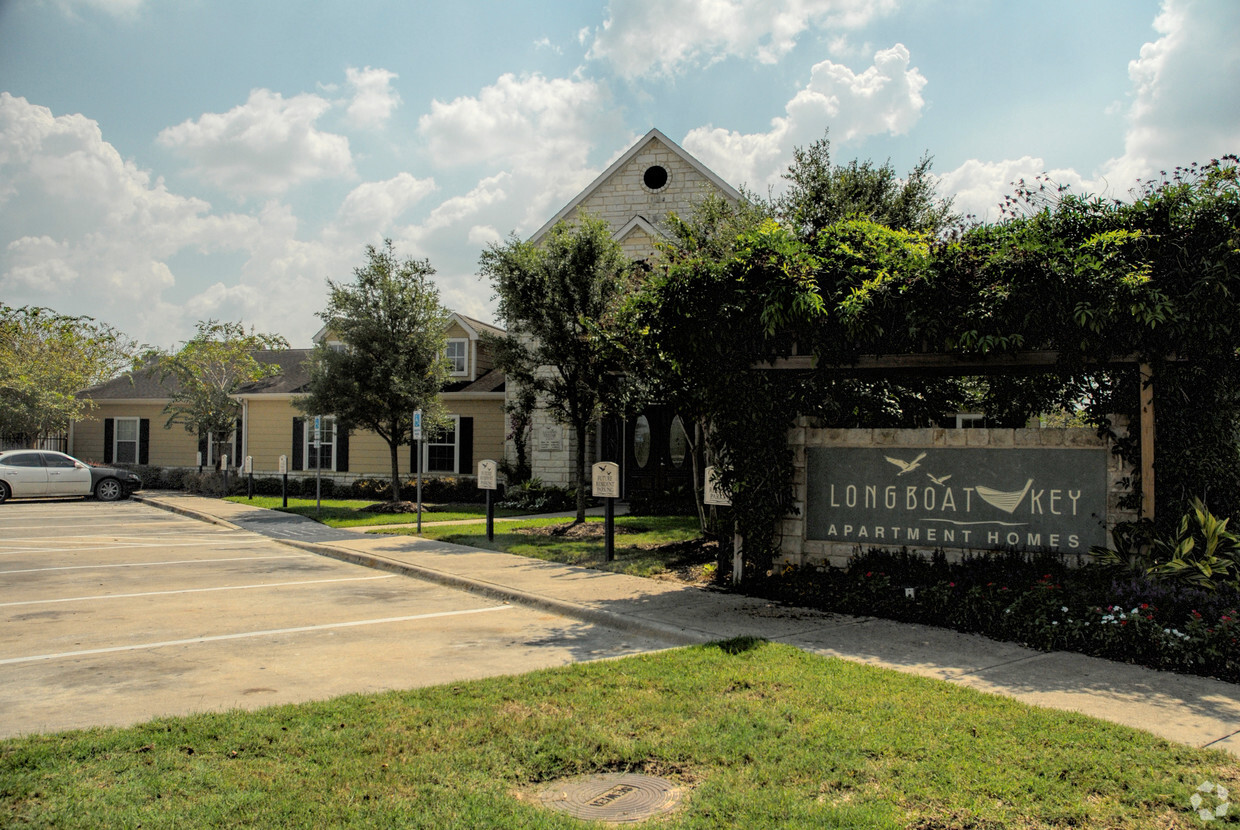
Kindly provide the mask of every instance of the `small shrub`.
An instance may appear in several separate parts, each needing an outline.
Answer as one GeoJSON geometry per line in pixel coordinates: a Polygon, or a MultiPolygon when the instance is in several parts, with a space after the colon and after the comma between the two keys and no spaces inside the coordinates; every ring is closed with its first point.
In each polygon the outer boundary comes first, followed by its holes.
{"type": "Polygon", "coordinates": [[[576,489],[544,486],[540,480],[532,479],[526,482],[508,487],[501,502],[497,506],[536,512],[558,512],[576,508],[576,489]]]}

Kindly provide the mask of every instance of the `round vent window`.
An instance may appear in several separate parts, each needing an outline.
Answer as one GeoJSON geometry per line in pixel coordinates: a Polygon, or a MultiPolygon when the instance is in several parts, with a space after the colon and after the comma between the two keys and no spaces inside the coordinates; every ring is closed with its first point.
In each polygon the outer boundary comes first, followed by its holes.
{"type": "Polygon", "coordinates": [[[645,186],[651,190],[658,190],[664,187],[667,183],[669,179],[669,173],[663,166],[655,165],[648,168],[643,175],[643,182],[645,186]]]}

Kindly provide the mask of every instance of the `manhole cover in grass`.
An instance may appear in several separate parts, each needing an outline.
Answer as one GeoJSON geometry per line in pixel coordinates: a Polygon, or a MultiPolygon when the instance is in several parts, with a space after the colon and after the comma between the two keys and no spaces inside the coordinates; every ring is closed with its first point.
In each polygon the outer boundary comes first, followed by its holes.
{"type": "Polygon", "coordinates": [[[577,818],[613,822],[637,822],[671,811],[680,801],[680,790],[669,781],[655,777],[629,773],[602,774],[560,782],[540,794],[543,805],[566,812],[577,818]]]}

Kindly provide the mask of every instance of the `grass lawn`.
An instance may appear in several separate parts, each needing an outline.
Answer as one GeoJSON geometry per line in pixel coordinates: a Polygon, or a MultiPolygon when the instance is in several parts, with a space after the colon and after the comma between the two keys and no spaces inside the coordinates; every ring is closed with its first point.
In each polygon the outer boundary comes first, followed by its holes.
{"type": "MultiPolygon", "coordinates": [[[[380,513],[362,512],[362,508],[376,503],[368,500],[322,499],[320,514],[317,518],[325,525],[340,528],[373,525],[398,524],[417,524],[417,513],[380,513]]],[[[316,518],[316,500],[312,498],[288,498],[288,508],[282,508],[282,498],[278,496],[255,496],[252,500],[243,496],[231,496],[226,500],[316,518]]],[[[485,518],[485,505],[468,503],[434,505],[429,508],[424,503],[423,522],[452,521],[485,518]]],[[[525,515],[523,511],[496,508],[495,516],[516,516],[525,515]]]]}
{"type": "MultiPolygon", "coordinates": [[[[280,828],[330,827],[475,828],[574,828],[586,825],[537,805],[538,794],[559,778],[608,771],[634,771],[669,778],[687,791],[678,812],[650,826],[661,828],[1196,828],[1202,825],[1189,800],[1202,782],[1222,783],[1240,793],[1240,770],[1232,756],[1175,745],[1124,727],[1043,709],[931,680],[808,654],[786,645],[741,640],[480,681],[262,710],[156,720],[136,727],[33,736],[0,742],[0,824],[7,827],[280,828]]],[[[1209,826],[1236,826],[1231,817],[1209,826]]]]}
{"type": "MultiPolygon", "coordinates": [[[[615,519],[615,562],[605,563],[604,521],[600,518],[589,517],[585,526],[579,526],[565,535],[555,535],[548,532],[551,528],[563,527],[568,523],[563,519],[533,519],[528,521],[496,523],[493,543],[487,541],[484,523],[433,527],[424,527],[421,536],[473,547],[500,551],[568,564],[579,565],[642,576],[653,576],[680,568],[713,566],[714,552],[704,554],[700,546],[688,544],[700,536],[697,519],[693,517],[675,517],[620,516],[615,519]]],[[[414,533],[406,528],[381,533],[414,533]]]]}

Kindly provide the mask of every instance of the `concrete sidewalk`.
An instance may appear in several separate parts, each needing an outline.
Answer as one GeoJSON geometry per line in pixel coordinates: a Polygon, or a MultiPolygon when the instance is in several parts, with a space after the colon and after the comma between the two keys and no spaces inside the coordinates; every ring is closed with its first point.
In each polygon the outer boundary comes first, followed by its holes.
{"type": "Polygon", "coordinates": [[[416,537],[344,533],[305,519],[236,503],[169,492],[138,494],[139,501],[206,521],[263,533],[276,525],[291,532],[266,534],[302,549],[375,568],[397,572],[586,621],[659,638],[671,644],[683,645],[739,636],[753,636],[788,643],[813,652],[935,678],[1037,705],[1080,713],[1145,730],[1172,741],[1224,750],[1240,757],[1240,686],[1212,679],[1162,672],[1067,652],[1042,653],[1013,644],[936,628],[787,607],[757,599],[427,540],[416,537]]]}

